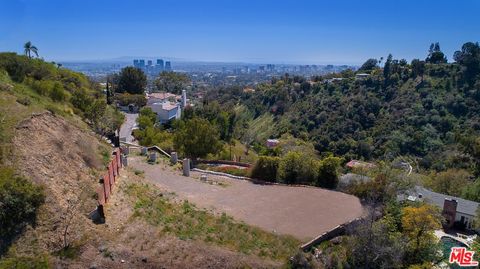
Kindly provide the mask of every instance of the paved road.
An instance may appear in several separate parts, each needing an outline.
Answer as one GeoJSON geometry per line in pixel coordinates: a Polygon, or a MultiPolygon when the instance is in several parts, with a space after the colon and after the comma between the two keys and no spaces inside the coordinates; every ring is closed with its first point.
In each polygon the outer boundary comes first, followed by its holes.
{"type": "Polygon", "coordinates": [[[121,127],[120,132],[120,138],[126,137],[126,142],[133,143],[134,143],[134,138],[131,134],[132,132],[132,128],[136,126],[136,119],[138,118],[138,114],[136,113],[123,113],[125,116],[125,121],[121,127]]]}
{"type": "Polygon", "coordinates": [[[242,220],[249,224],[257,226],[269,231],[275,231],[282,234],[290,234],[301,240],[307,241],[324,232],[338,225],[360,216],[363,210],[358,198],[342,193],[318,188],[266,185],[259,185],[246,181],[208,175],[208,178],[223,182],[228,186],[213,185],[200,181],[198,173],[192,172],[192,177],[185,177],[161,165],[152,165],[145,163],[141,157],[129,157],[129,165],[136,169],[145,171],[145,178],[166,190],[174,192],[182,199],[186,199],[194,203],[199,207],[212,208],[217,212],[225,212],[238,220],[242,220]]]}

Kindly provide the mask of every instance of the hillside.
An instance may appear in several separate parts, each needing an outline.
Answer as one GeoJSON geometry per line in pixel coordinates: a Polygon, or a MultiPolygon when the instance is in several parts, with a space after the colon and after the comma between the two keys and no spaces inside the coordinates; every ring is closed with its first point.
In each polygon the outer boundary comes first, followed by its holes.
{"type": "Polygon", "coordinates": [[[94,83],[89,82],[83,75],[59,68],[49,63],[12,54],[0,54],[0,154],[0,202],[1,212],[0,268],[172,268],[237,268],[241,267],[270,268],[280,267],[296,251],[299,241],[290,237],[276,235],[236,221],[226,215],[221,217],[190,205],[186,212],[183,203],[172,194],[150,185],[141,177],[129,169],[122,169],[120,179],[110,200],[105,209],[106,223],[95,224],[88,216],[97,206],[97,190],[99,179],[111,157],[112,147],[101,139],[122,122],[122,116],[106,103],[104,96],[94,83]],[[170,231],[149,215],[160,214],[166,209],[170,210],[170,217],[177,219],[172,227],[179,230],[170,231]],[[219,229],[219,238],[213,241],[203,235],[202,230],[219,229]],[[150,213],[142,216],[140,204],[145,202],[159,205],[145,208],[150,213]],[[197,218],[206,219],[207,223],[199,223],[197,229],[187,229],[197,218]],[[222,238],[234,238],[227,242],[222,238]]]}
{"type": "MultiPolygon", "coordinates": [[[[441,51],[435,52],[441,56],[435,62],[430,55],[425,61],[414,60],[410,63],[402,59],[395,59],[390,55],[381,68],[376,59],[370,59],[357,73],[350,70],[341,73],[309,78],[286,75],[274,78],[270,82],[257,85],[255,91],[245,92],[238,88],[213,90],[207,95],[205,103],[218,103],[223,110],[229,111],[237,117],[236,127],[238,138],[242,141],[262,146],[266,137],[280,137],[285,134],[290,134],[298,139],[311,143],[320,154],[331,152],[335,155],[344,157],[346,161],[353,159],[372,161],[383,161],[408,160],[418,173],[433,174],[451,169],[462,169],[471,175],[466,185],[473,184],[472,178],[480,176],[480,157],[478,151],[480,128],[480,49],[478,43],[468,42],[454,54],[454,63],[447,63],[441,51]],[[242,130],[252,130],[262,136],[251,138],[250,131],[242,130]]],[[[479,192],[462,194],[472,199],[480,200],[479,192]]],[[[437,191],[449,193],[449,190],[438,189],[437,191]]]]}

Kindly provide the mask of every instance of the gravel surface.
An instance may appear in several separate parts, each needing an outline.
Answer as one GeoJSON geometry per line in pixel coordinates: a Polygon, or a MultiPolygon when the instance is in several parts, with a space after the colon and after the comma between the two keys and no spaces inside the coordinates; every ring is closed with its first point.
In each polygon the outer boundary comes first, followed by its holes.
{"type": "Polygon", "coordinates": [[[152,165],[146,163],[142,157],[129,157],[129,165],[135,169],[144,170],[146,179],[169,191],[175,192],[182,199],[186,199],[200,207],[212,209],[217,212],[225,212],[236,219],[262,228],[266,230],[294,236],[301,240],[307,241],[324,232],[348,221],[361,216],[363,210],[358,198],[344,193],[311,187],[301,187],[274,185],[264,185],[254,184],[248,181],[232,179],[218,176],[208,175],[208,179],[221,184],[213,184],[200,181],[200,173],[191,172],[191,177],[185,177],[162,164],[152,165]]]}

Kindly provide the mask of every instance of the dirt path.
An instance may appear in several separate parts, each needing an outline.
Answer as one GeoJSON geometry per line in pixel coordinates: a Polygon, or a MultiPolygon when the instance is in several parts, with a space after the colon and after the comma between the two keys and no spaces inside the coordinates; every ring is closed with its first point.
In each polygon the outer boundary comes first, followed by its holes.
{"type": "Polygon", "coordinates": [[[225,212],[237,219],[262,228],[268,231],[273,231],[283,234],[289,234],[306,241],[340,224],[358,217],[362,214],[362,208],[358,198],[343,193],[317,188],[264,185],[254,184],[248,181],[236,180],[224,177],[215,177],[210,174],[208,178],[223,183],[224,186],[210,184],[200,181],[198,173],[192,173],[191,177],[185,177],[163,165],[152,165],[145,163],[141,157],[130,157],[129,165],[135,169],[144,170],[146,179],[170,191],[174,192],[182,199],[187,199],[201,207],[212,208],[218,212],[225,212]]]}

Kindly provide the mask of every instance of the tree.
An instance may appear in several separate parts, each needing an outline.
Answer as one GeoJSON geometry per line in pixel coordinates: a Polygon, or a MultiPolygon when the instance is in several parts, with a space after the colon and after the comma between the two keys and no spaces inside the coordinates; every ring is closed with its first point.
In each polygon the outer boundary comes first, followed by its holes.
{"type": "Polygon", "coordinates": [[[433,206],[425,204],[418,207],[411,207],[411,206],[403,208],[402,213],[402,223],[403,233],[408,237],[407,254],[407,263],[412,264],[418,264],[427,261],[433,260],[437,253],[435,237],[433,233],[435,229],[441,228],[441,216],[439,210],[433,206]]]}
{"type": "Polygon", "coordinates": [[[119,93],[139,94],[143,94],[147,84],[147,80],[146,76],[142,70],[138,68],[132,67],[126,67],[121,70],[117,87],[115,90],[119,93]]]}
{"type": "Polygon", "coordinates": [[[419,76],[421,76],[423,80],[423,76],[425,72],[425,62],[418,59],[413,59],[411,63],[412,69],[412,76],[415,78],[419,76]]]}
{"type": "Polygon", "coordinates": [[[373,58],[369,58],[360,68],[359,71],[370,71],[378,67],[377,64],[378,64],[378,60],[373,58]]]}
{"type": "Polygon", "coordinates": [[[461,50],[454,53],[454,60],[459,64],[465,68],[463,72],[464,78],[468,83],[472,84],[475,79],[480,73],[480,48],[479,43],[468,42],[463,45],[461,50]]]}
{"type": "Polygon", "coordinates": [[[358,224],[354,229],[351,237],[349,237],[347,248],[350,252],[348,258],[351,268],[402,268],[402,262],[405,244],[405,242],[400,233],[396,231],[390,231],[389,225],[384,220],[375,221],[375,212],[371,209],[368,215],[361,221],[358,224]]]}
{"type": "Polygon", "coordinates": [[[277,172],[279,164],[280,159],[279,157],[261,156],[260,156],[253,167],[251,173],[251,177],[253,178],[271,182],[275,182],[277,178],[277,172]]]}
{"type": "Polygon", "coordinates": [[[197,158],[204,157],[211,153],[213,154],[218,152],[221,148],[221,144],[219,141],[219,134],[217,129],[205,119],[194,118],[186,121],[181,121],[174,135],[174,145],[175,149],[181,152],[187,157],[196,159],[197,158]]]}
{"type": "Polygon", "coordinates": [[[138,126],[140,130],[144,130],[145,129],[148,127],[152,127],[155,125],[157,117],[156,113],[152,111],[153,110],[149,107],[145,107],[140,110],[139,116],[137,119],[138,126]]]}
{"type": "Polygon", "coordinates": [[[389,54],[385,63],[383,71],[384,78],[388,85],[388,81],[392,72],[392,61],[393,57],[392,54],[389,54]]]}
{"type": "Polygon", "coordinates": [[[174,93],[176,94],[180,94],[190,81],[188,75],[181,73],[173,72],[169,72],[163,71],[165,72],[160,73],[158,77],[155,82],[156,88],[157,91],[174,93]]]}
{"type": "Polygon", "coordinates": [[[338,170],[340,166],[342,159],[338,157],[330,156],[325,158],[320,161],[318,167],[318,171],[317,186],[319,186],[332,189],[337,187],[338,181],[338,170]]]}
{"type": "Polygon", "coordinates": [[[60,238],[62,243],[62,247],[61,251],[65,251],[69,249],[73,240],[80,237],[81,234],[78,233],[78,227],[80,220],[83,216],[81,211],[84,204],[89,199],[88,194],[91,190],[88,190],[87,186],[82,186],[78,193],[73,193],[71,197],[66,199],[66,206],[63,210],[62,214],[60,218],[60,229],[57,230],[61,233],[60,238]],[[74,231],[72,234],[72,230],[74,231]]]}
{"type": "Polygon", "coordinates": [[[450,169],[437,173],[432,173],[430,176],[430,180],[427,185],[429,187],[436,192],[442,193],[453,196],[460,196],[464,188],[469,185],[471,175],[466,170],[456,169],[450,169]]]}
{"type": "Polygon", "coordinates": [[[318,161],[306,154],[300,152],[290,151],[280,160],[278,168],[277,177],[280,182],[289,184],[310,183],[314,182],[317,177],[318,173],[318,161]]]}
{"type": "Polygon", "coordinates": [[[441,51],[440,46],[438,42],[434,43],[433,42],[430,46],[429,53],[425,61],[428,63],[437,64],[443,63],[447,63],[447,59],[443,52],[441,51]]]}
{"type": "Polygon", "coordinates": [[[33,45],[30,41],[29,41],[24,44],[24,52],[27,57],[32,58],[32,53],[36,55],[38,58],[38,51],[37,47],[33,45]]]}
{"type": "Polygon", "coordinates": [[[24,228],[27,223],[34,223],[36,218],[36,214],[39,207],[45,200],[45,196],[42,188],[33,184],[26,179],[15,174],[13,169],[4,167],[0,169],[0,255],[3,252],[10,242],[13,237],[24,228]]]}

